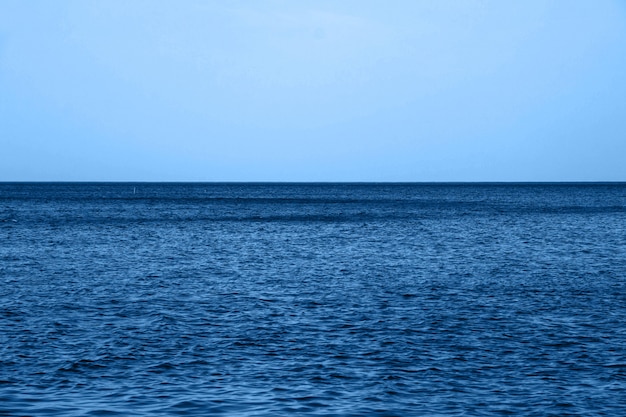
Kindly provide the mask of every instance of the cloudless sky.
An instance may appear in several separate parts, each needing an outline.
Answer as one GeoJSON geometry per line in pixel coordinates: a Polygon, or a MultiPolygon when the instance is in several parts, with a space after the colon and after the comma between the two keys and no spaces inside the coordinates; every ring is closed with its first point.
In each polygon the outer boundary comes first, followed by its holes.
{"type": "Polygon", "coordinates": [[[0,0],[0,181],[538,181],[626,181],[626,0],[447,0],[345,1],[109,0],[0,0]]]}

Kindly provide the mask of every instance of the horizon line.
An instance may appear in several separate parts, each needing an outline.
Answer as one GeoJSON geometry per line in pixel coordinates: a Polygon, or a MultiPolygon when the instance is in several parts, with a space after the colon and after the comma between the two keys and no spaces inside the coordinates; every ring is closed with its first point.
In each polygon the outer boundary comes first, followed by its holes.
{"type": "Polygon", "coordinates": [[[555,181],[449,181],[234,181],[230,180],[222,181],[177,181],[173,180],[157,181],[127,180],[28,180],[12,180],[6,181],[0,180],[0,184],[248,184],[252,185],[256,184],[260,185],[283,184],[303,185],[342,184],[361,184],[365,185],[388,184],[408,185],[412,184],[435,185],[439,184],[443,185],[482,184],[488,185],[509,184],[546,184],[626,184],[626,180],[577,180],[555,181]]]}

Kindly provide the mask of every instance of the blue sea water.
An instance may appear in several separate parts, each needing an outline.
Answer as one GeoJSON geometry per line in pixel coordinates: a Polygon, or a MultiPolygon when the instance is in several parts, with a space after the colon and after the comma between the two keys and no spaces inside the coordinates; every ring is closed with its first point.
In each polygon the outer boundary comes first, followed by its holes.
{"type": "Polygon", "coordinates": [[[0,416],[204,416],[213,415],[236,416],[501,416],[626,416],[626,184],[310,184],[4,183],[0,185],[0,416]]]}

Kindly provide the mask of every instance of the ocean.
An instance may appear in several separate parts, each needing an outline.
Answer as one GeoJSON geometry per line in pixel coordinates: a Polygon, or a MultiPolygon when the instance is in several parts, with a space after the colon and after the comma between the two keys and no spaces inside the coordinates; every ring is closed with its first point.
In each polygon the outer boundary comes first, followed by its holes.
{"type": "Polygon", "coordinates": [[[0,416],[503,416],[626,416],[626,183],[485,184],[77,183],[0,183],[0,416]]]}

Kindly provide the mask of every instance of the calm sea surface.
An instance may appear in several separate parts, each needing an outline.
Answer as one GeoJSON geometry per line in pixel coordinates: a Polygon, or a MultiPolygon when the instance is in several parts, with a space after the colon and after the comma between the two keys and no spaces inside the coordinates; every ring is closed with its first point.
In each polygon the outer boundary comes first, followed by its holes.
{"type": "Polygon", "coordinates": [[[500,416],[626,416],[626,184],[4,184],[0,184],[0,416],[168,416],[175,415],[278,416],[305,415],[328,416],[500,416]]]}

